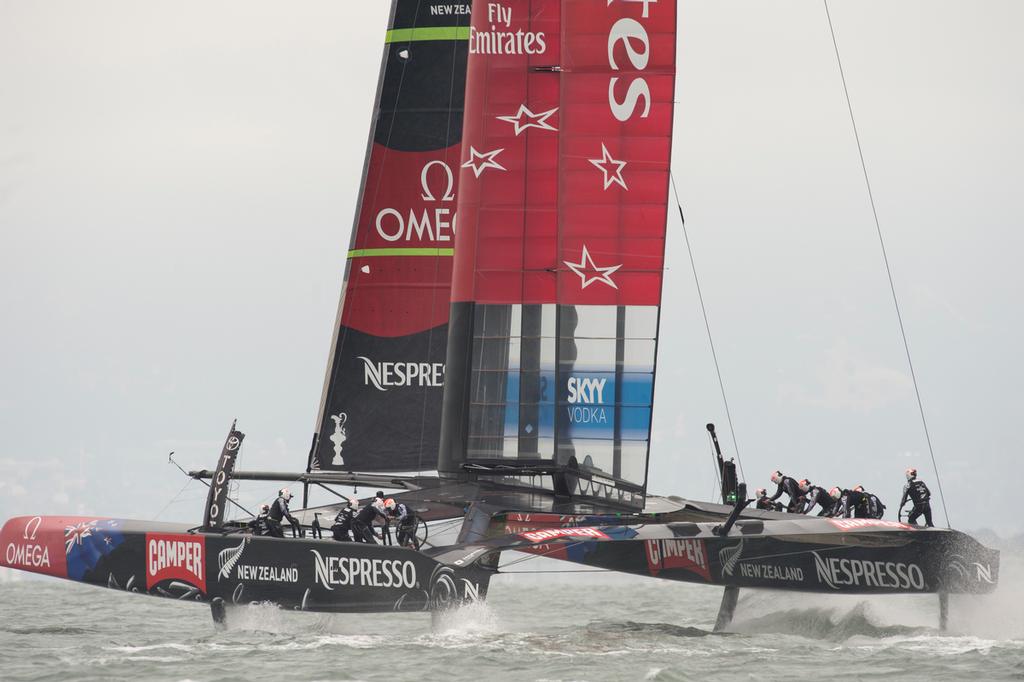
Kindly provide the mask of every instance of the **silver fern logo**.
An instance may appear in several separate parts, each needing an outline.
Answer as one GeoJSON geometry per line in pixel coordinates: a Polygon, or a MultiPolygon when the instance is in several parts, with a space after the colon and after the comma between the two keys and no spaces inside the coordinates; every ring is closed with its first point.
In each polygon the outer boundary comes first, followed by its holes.
{"type": "Polygon", "coordinates": [[[237,547],[230,547],[220,551],[218,555],[218,563],[219,567],[218,582],[222,579],[230,578],[231,572],[240,559],[245,547],[247,540],[243,540],[237,547]]]}
{"type": "Polygon", "coordinates": [[[744,543],[742,539],[734,546],[722,548],[719,553],[719,557],[722,567],[722,573],[728,576],[732,576],[741,556],[744,543]]]}

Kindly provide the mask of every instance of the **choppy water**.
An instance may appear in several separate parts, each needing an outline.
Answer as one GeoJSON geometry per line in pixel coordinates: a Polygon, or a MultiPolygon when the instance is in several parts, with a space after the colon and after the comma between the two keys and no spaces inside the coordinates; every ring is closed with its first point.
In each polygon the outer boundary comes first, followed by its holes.
{"type": "Polygon", "coordinates": [[[340,616],[285,613],[267,605],[234,612],[227,631],[214,630],[208,608],[46,579],[0,584],[0,680],[98,680],[121,679],[202,680],[284,679],[293,680],[641,680],[774,679],[838,674],[910,680],[1024,679],[1024,559],[1004,556],[1000,591],[986,598],[952,597],[950,633],[936,631],[936,597],[857,598],[748,592],[742,595],[732,633],[711,634],[721,590],[608,574],[547,574],[498,576],[493,582],[488,603],[450,616],[434,631],[426,614],[340,616]]]}

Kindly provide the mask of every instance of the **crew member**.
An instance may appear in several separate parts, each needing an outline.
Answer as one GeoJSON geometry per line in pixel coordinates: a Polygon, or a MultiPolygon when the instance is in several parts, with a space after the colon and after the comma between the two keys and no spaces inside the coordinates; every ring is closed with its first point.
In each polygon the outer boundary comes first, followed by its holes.
{"type": "Polygon", "coordinates": [[[284,535],[282,523],[283,519],[287,519],[291,526],[293,533],[293,537],[300,537],[304,536],[299,520],[290,513],[288,504],[293,497],[292,493],[286,487],[278,491],[278,496],[271,507],[267,518],[269,531],[270,536],[283,538],[284,535]]]}
{"type": "Polygon", "coordinates": [[[917,479],[917,468],[908,468],[905,473],[907,481],[904,487],[900,507],[900,516],[902,516],[903,509],[909,498],[913,503],[913,507],[910,511],[907,518],[908,523],[914,524],[920,516],[924,516],[927,527],[933,527],[930,503],[930,491],[925,483],[917,479]]]}
{"type": "Polygon", "coordinates": [[[355,541],[371,544],[377,544],[375,537],[379,538],[382,537],[373,530],[373,522],[379,517],[387,522],[387,510],[383,503],[378,507],[376,498],[360,510],[353,521],[352,528],[355,541]]]}
{"type": "Polygon", "coordinates": [[[782,503],[773,502],[767,495],[766,489],[762,487],[755,490],[756,500],[756,508],[760,510],[774,511],[781,512],[783,508],[782,503]]]}
{"type": "Polygon", "coordinates": [[[411,547],[418,551],[419,549],[419,541],[415,534],[415,531],[418,524],[418,520],[415,514],[409,506],[403,502],[396,502],[391,512],[392,516],[396,519],[396,524],[397,542],[400,547],[411,547]]]}
{"type": "Polygon", "coordinates": [[[352,541],[351,533],[356,512],[359,505],[357,500],[353,498],[348,500],[346,504],[338,513],[331,528],[333,538],[338,541],[352,541]]]}
{"type": "Polygon", "coordinates": [[[803,507],[803,501],[800,492],[798,482],[794,479],[776,470],[771,476],[771,482],[777,484],[778,488],[774,495],[769,499],[774,502],[784,493],[788,495],[790,499],[786,508],[789,513],[799,513],[803,507]]]}
{"type": "Polygon", "coordinates": [[[837,487],[833,487],[830,491],[830,495],[833,499],[838,502],[838,507],[834,507],[832,516],[838,517],[849,518],[856,516],[858,518],[863,518],[865,513],[861,510],[863,505],[864,493],[857,490],[841,489],[837,487]]]}
{"type": "Polygon", "coordinates": [[[394,501],[389,498],[383,498],[383,491],[377,491],[375,498],[372,503],[380,513],[384,520],[382,529],[379,536],[382,540],[382,544],[388,545],[392,545],[392,540],[390,528],[390,510],[394,505],[394,501]],[[391,506],[387,505],[390,501],[391,506]]]}
{"type": "Polygon", "coordinates": [[[316,512],[318,513],[314,513],[314,517],[313,521],[311,525],[311,534],[312,538],[317,539],[322,539],[322,528],[319,521],[319,517],[320,513],[316,512]]]}
{"type": "Polygon", "coordinates": [[[269,531],[267,520],[270,508],[269,504],[262,504],[260,508],[259,514],[248,523],[248,526],[254,535],[267,535],[269,531]]]}
{"type": "Polygon", "coordinates": [[[806,500],[806,504],[803,513],[808,515],[816,505],[820,506],[820,510],[817,515],[823,517],[831,516],[835,505],[834,500],[823,487],[812,484],[806,478],[800,482],[801,488],[806,500]]]}
{"type": "Polygon", "coordinates": [[[866,492],[863,486],[859,485],[854,488],[854,492],[858,492],[862,495],[860,507],[855,513],[855,517],[862,518],[880,519],[884,516],[885,506],[877,496],[866,492]]]}

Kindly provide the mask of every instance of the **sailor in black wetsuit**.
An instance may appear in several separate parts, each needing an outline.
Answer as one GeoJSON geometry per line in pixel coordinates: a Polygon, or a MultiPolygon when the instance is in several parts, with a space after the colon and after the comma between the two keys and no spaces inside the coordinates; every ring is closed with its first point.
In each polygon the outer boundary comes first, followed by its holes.
{"type": "Polygon", "coordinates": [[[833,499],[823,487],[814,485],[805,479],[801,483],[801,489],[804,493],[806,504],[803,513],[808,515],[817,504],[821,508],[817,515],[818,516],[826,517],[831,516],[835,504],[833,499]]]}
{"type": "Polygon", "coordinates": [[[417,518],[415,514],[409,506],[402,502],[397,502],[394,507],[391,513],[397,519],[396,524],[397,542],[400,547],[411,547],[419,551],[419,541],[415,534],[417,523],[417,518]]]}
{"type": "Polygon", "coordinates": [[[322,528],[319,521],[319,513],[314,513],[314,517],[313,521],[311,525],[311,537],[314,539],[322,539],[322,528]]]}
{"type": "Polygon", "coordinates": [[[278,493],[278,497],[271,507],[269,514],[267,518],[269,531],[269,535],[276,537],[283,538],[284,536],[282,521],[287,518],[292,528],[293,537],[300,537],[304,536],[299,520],[293,516],[290,512],[288,504],[294,495],[286,488],[282,488],[278,493]]]}
{"type": "Polygon", "coordinates": [[[353,534],[355,542],[361,542],[371,544],[377,544],[375,537],[380,537],[373,529],[373,523],[375,519],[379,517],[387,521],[387,513],[382,500],[376,498],[360,510],[353,521],[353,534]]]}
{"type": "Polygon", "coordinates": [[[862,495],[860,505],[855,512],[855,517],[862,518],[881,519],[884,515],[885,506],[877,496],[866,492],[862,486],[859,485],[854,487],[854,492],[858,492],[862,495]]]}
{"type": "Polygon", "coordinates": [[[917,468],[907,468],[906,473],[907,482],[904,487],[900,507],[900,515],[902,515],[903,509],[909,498],[913,503],[913,507],[910,511],[907,518],[908,523],[914,524],[920,516],[924,516],[927,527],[933,527],[930,503],[930,491],[925,483],[917,479],[917,468]]]}
{"type": "Polygon", "coordinates": [[[349,499],[345,506],[338,513],[331,528],[333,539],[340,541],[352,541],[351,533],[356,512],[358,508],[358,500],[354,499],[349,499]]]}
{"type": "Polygon", "coordinates": [[[853,517],[860,518],[866,518],[865,496],[864,493],[858,490],[841,489],[835,487],[830,490],[830,495],[834,500],[838,500],[838,508],[834,508],[833,516],[838,517],[849,518],[853,517]]]}
{"type": "Polygon", "coordinates": [[[786,510],[791,513],[799,513],[803,507],[803,500],[799,488],[798,482],[794,479],[788,476],[783,475],[780,471],[774,471],[771,476],[771,481],[777,484],[778,488],[775,494],[768,499],[774,502],[784,493],[788,495],[790,499],[786,510]]]}
{"type": "Polygon", "coordinates": [[[269,531],[267,520],[270,508],[269,504],[262,504],[260,508],[260,513],[248,523],[248,526],[254,535],[267,535],[269,531]]]}
{"type": "Polygon", "coordinates": [[[774,502],[767,496],[767,492],[765,488],[757,488],[755,492],[756,498],[756,508],[760,510],[773,511],[781,512],[784,509],[781,503],[774,502]]]}

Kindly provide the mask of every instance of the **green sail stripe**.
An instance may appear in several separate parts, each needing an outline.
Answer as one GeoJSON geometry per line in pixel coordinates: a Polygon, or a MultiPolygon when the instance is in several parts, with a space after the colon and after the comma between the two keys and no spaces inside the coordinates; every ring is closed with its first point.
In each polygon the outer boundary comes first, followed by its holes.
{"type": "Polygon", "coordinates": [[[386,256],[453,256],[454,248],[410,247],[396,247],[394,248],[381,248],[353,249],[348,252],[348,258],[386,256]]]}
{"type": "Polygon", "coordinates": [[[448,27],[423,27],[413,28],[391,29],[386,32],[385,43],[423,41],[456,40],[468,40],[470,32],[469,26],[450,26],[448,27]]]}

